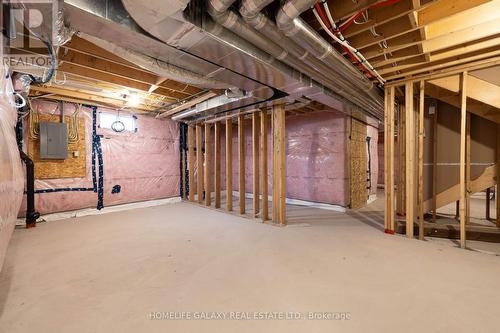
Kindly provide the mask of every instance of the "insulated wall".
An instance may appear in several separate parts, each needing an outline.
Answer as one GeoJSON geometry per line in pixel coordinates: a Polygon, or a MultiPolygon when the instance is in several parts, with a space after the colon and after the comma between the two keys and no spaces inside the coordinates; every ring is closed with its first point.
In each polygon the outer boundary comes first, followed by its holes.
{"type": "MultiPolygon", "coordinates": [[[[286,120],[286,140],[287,198],[344,206],[348,206],[350,202],[349,193],[348,150],[350,123],[350,117],[338,111],[330,109],[302,114],[287,113],[286,120]]],[[[245,121],[245,190],[248,194],[253,192],[252,122],[248,117],[245,121]]],[[[374,127],[368,126],[366,136],[370,136],[371,186],[370,194],[376,194],[378,167],[378,156],[377,152],[378,130],[374,127]]],[[[238,125],[234,121],[232,142],[233,150],[232,157],[233,191],[239,191],[238,125]]],[[[268,114],[268,150],[267,154],[268,166],[268,194],[272,193],[272,134],[270,117],[268,114]]],[[[221,126],[221,179],[222,189],[225,190],[225,177],[226,173],[225,162],[226,157],[225,146],[225,126],[221,126]]],[[[214,136],[212,124],[211,147],[214,136]]],[[[212,183],[211,190],[215,191],[212,183]]]]}
{"type": "Polygon", "coordinates": [[[8,244],[16,222],[17,213],[21,204],[24,186],[22,166],[14,130],[17,120],[17,112],[13,105],[13,98],[11,86],[6,69],[2,68],[2,75],[0,79],[0,269],[2,267],[8,244]]]}
{"type": "MultiPolygon", "coordinates": [[[[179,128],[177,123],[167,119],[159,119],[146,115],[137,115],[137,132],[124,132],[118,133],[108,129],[99,128],[99,112],[116,113],[114,109],[96,108],[96,133],[100,138],[100,143],[102,154],[102,187],[103,191],[102,200],[104,206],[178,196],[179,192],[180,171],[179,162],[179,128]]],[[[85,119],[85,153],[86,157],[85,170],[85,178],[68,178],[36,179],[35,188],[38,192],[45,190],[61,190],[61,192],[36,193],[35,197],[37,210],[42,214],[93,207],[97,207],[98,193],[93,191],[92,159],[93,141],[93,110],[89,107],[82,107],[79,117],[85,119]],[[87,189],[85,190],[66,190],[68,189],[87,189]]],[[[42,114],[59,114],[58,104],[53,102],[34,100],[32,104],[42,114]]],[[[64,103],[65,114],[71,116],[75,110],[75,106],[70,103],[64,103]]],[[[70,150],[68,159],[75,158],[70,150]]],[[[96,156],[96,167],[99,171],[99,163],[96,156]]],[[[21,208],[21,215],[25,212],[21,208]]]]}

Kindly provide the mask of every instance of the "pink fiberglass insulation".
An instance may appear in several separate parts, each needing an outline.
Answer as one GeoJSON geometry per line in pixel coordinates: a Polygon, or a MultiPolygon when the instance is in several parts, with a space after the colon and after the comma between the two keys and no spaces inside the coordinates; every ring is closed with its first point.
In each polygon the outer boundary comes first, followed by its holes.
{"type": "Polygon", "coordinates": [[[317,112],[312,115],[305,114],[286,117],[287,166],[287,197],[296,199],[345,206],[349,187],[347,168],[346,152],[347,144],[346,122],[350,119],[345,115],[337,111],[325,112],[317,112]]]}
{"type": "Polygon", "coordinates": [[[22,167],[14,130],[17,120],[17,110],[13,107],[14,103],[10,79],[5,77],[7,72],[2,68],[2,75],[0,81],[0,180],[0,269],[2,267],[9,241],[15,226],[18,211],[20,207],[23,194],[24,182],[22,167]]]}
{"type": "MultiPolygon", "coordinates": [[[[158,119],[145,115],[137,115],[137,132],[125,132],[117,133],[109,129],[97,128],[97,134],[102,136],[101,140],[103,163],[103,202],[104,206],[178,196],[180,176],[179,163],[179,133],[178,124],[168,119],[158,119]],[[114,185],[120,185],[121,189],[119,193],[111,193],[114,185]]],[[[52,193],[40,193],[35,195],[36,209],[42,214],[93,207],[97,205],[97,194],[92,191],[65,191],[52,193]]],[[[85,121],[86,159],[86,176],[82,178],[36,179],[35,190],[75,187],[92,188],[92,170],[91,166],[92,154],[92,109],[87,107],[82,107],[79,117],[83,117],[85,121]]],[[[59,114],[57,103],[35,100],[32,107],[37,108],[40,113],[59,114]]],[[[64,103],[65,115],[71,115],[75,109],[74,104],[64,103]]],[[[115,110],[102,108],[97,108],[97,115],[101,112],[117,114],[115,110]]],[[[99,116],[97,116],[97,125],[99,125],[99,116]]]]}
{"type": "Polygon", "coordinates": [[[370,178],[371,182],[370,187],[370,194],[376,194],[377,192],[379,162],[378,143],[378,129],[372,126],[368,125],[367,128],[367,135],[370,139],[370,150],[369,148],[370,156],[370,161],[371,171],[370,178]]]}
{"type": "MultiPolygon", "coordinates": [[[[332,110],[327,110],[305,115],[287,115],[286,119],[287,165],[287,198],[346,206],[348,184],[346,168],[346,123],[350,118],[342,113],[332,110]]],[[[245,190],[248,194],[253,192],[252,127],[251,121],[247,119],[245,123],[245,190]]],[[[237,124],[233,123],[233,190],[238,192],[239,166],[238,149],[239,151],[237,124]]],[[[268,125],[268,151],[267,155],[268,167],[268,194],[272,194],[272,139],[271,122],[269,118],[268,125]]],[[[221,166],[222,189],[225,189],[225,127],[222,127],[221,146],[221,155],[223,159],[221,166]]]]}
{"type": "MultiPolygon", "coordinates": [[[[293,115],[286,115],[286,138],[287,198],[345,206],[348,205],[349,181],[348,176],[347,145],[348,135],[346,131],[350,122],[350,117],[340,112],[330,109],[309,114],[293,115]]],[[[251,122],[248,118],[245,122],[245,192],[253,193],[252,126],[251,122]]],[[[370,139],[371,173],[371,194],[376,193],[378,169],[378,156],[377,152],[378,132],[374,126],[367,126],[367,135],[370,139]]],[[[233,125],[233,191],[239,191],[239,160],[238,127],[236,121],[233,125]]],[[[272,194],[272,139],[271,122],[269,118],[268,125],[268,194],[272,194]]],[[[222,189],[225,190],[225,157],[225,126],[221,127],[221,175],[222,189]]]]}

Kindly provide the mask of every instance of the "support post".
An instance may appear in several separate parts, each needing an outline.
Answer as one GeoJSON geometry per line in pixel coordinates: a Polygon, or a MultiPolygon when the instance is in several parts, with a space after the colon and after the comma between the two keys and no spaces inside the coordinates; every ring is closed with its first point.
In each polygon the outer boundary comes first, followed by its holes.
{"type": "Polygon", "coordinates": [[[391,199],[390,195],[391,195],[389,187],[389,169],[388,171],[389,163],[389,156],[390,152],[389,145],[389,108],[389,96],[390,94],[387,88],[384,91],[384,167],[385,165],[384,174],[384,179],[385,201],[384,229],[387,234],[389,232],[390,218],[391,212],[389,208],[389,203],[391,199]]]}
{"type": "Polygon", "coordinates": [[[460,138],[460,199],[459,206],[460,228],[460,244],[461,248],[466,248],[466,229],[465,231],[467,215],[466,214],[466,195],[467,197],[466,188],[466,125],[467,117],[466,113],[467,83],[467,72],[463,72],[461,76],[460,92],[461,96],[461,115],[460,138]]]}
{"type": "Polygon", "coordinates": [[[471,115],[468,111],[466,114],[466,225],[470,224],[470,208],[471,186],[471,168],[470,164],[471,160],[471,137],[470,133],[471,119],[471,115]]]}
{"type": "Polygon", "coordinates": [[[233,134],[232,119],[228,118],[230,119],[226,119],[226,125],[225,123],[226,131],[226,164],[226,207],[227,211],[233,211],[233,198],[232,194],[233,182],[233,178],[232,155],[233,151],[232,146],[233,134]]]}
{"type": "Polygon", "coordinates": [[[261,217],[264,223],[268,218],[268,176],[267,153],[267,112],[263,109],[260,116],[261,124],[260,128],[261,132],[260,138],[261,142],[261,154],[260,158],[261,162],[261,177],[262,199],[262,206],[261,217]]]}
{"type": "Polygon", "coordinates": [[[197,193],[198,197],[197,200],[200,205],[203,201],[203,162],[202,139],[202,125],[200,124],[196,124],[196,145],[197,167],[197,193]]]}
{"type": "Polygon", "coordinates": [[[285,138],[285,110],[283,105],[274,105],[272,114],[273,118],[273,221],[281,225],[286,225],[286,158],[285,151],[286,147],[285,138]]]}
{"type": "Polygon", "coordinates": [[[389,173],[389,181],[388,185],[390,192],[390,197],[389,206],[390,216],[389,229],[392,234],[395,230],[395,214],[394,199],[395,201],[394,190],[395,186],[394,181],[394,156],[395,150],[394,148],[395,144],[394,139],[395,141],[394,131],[395,133],[395,86],[390,87],[389,104],[389,161],[389,167],[388,165],[389,173]]]}
{"type": "Polygon", "coordinates": [[[258,216],[259,210],[260,193],[259,188],[259,113],[255,111],[252,115],[252,142],[253,176],[253,217],[255,218],[258,216]]]}
{"type": "Polygon", "coordinates": [[[497,125],[497,137],[496,158],[496,167],[497,183],[495,192],[496,208],[496,226],[500,228],[500,125],[497,125]]]}
{"type": "Polygon", "coordinates": [[[487,188],[486,191],[486,220],[490,221],[488,220],[492,219],[490,217],[490,204],[491,188],[487,188]]]}
{"type": "Polygon", "coordinates": [[[424,239],[424,175],[424,123],[425,119],[424,114],[424,101],[425,103],[424,81],[422,80],[419,85],[419,131],[418,154],[418,201],[419,235],[419,239],[422,240],[424,239]]]}
{"type": "Polygon", "coordinates": [[[416,194],[415,180],[416,176],[415,171],[415,114],[413,104],[413,82],[406,82],[405,87],[405,115],[406,123],[405,121],[406,147],[405,151],[406,153],[405,163],[406,175],[406,184],[405,188],[406,192],[406,234],[408,238],[413,238],[414,232],[415,210],[415,192],[416,194]]]}
{"type": "Polygon", "coordinates": [[[194,202],[195,198],[194,177],[194,171],[195,149],[195,134],[194,132],[195,130],[193,126],[189,125],[188,128],[188,168],[189,190],[189,200],[190,202],[194,202]]]}
{"type": "Polygon", "coordinates": [[[240,214],[245,214],[245,155],[245,149],[244,126],[244,115],[238,115],[238,141],[239,147],[238,151],[239,157],[239,200],[240,214]]]}
{"type": "Polygon", "coordinates": [[[437,155],[438,123],[437,119],[438,115],[438,111],[436,106],[435,112],[433,118],[433,165],[432,194],[432,199],[433,211],[432,222],[435,223],[437,214],[437,155]]]}
{"type": "Polygon", "coordinates": [[[221,123],[216,121],[215,125],[214,136],[215,134],[214,147],[214,156],[215,162],[214,160],[215,172],[214,182],[215,190],[215,208],[221,208],[221,136],[221,123]]]}
{"type": "Polygon", "coordinates": [[[205,123],[205,156],[204,173],[205,195],[205,205],[210,207],[211,203],[211,165],[212,157],[211,144],[210,146],[211,140],[211,126],[209,123],[205,123]]]}

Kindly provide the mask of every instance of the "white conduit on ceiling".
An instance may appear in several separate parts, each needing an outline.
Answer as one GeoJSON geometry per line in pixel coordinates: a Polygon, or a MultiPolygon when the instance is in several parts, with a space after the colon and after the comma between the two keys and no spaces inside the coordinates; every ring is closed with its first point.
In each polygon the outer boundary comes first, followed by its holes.
{"type": "Polygon", "coordinates": [[[315,8],[313,8],[313,12],[317,20],[325,31],[329,34],[330,37],[340,44],[352,51],[357,60],[362,64],[367,67],[370,72],[376,77],[381,84],[385,84],[385,80],[381,76],[374,68],[358,50],[350,45],[348,41],[344,37],[340,31],[337,27],[331,15],[327,2],[323,1],[322,3],[329,21],[331,25],[338,35],[338,37],[327,27],[321,18],[319,14],[315,8]]]}

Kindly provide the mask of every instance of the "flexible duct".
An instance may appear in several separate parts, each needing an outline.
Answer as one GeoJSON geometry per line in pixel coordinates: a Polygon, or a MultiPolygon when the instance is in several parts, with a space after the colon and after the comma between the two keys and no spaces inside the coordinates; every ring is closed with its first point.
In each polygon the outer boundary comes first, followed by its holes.
{"type": "Polygon", "coordinates": [[[80,34],[81,37],[100,47],[125,59],[130,62],[135,64],[142,68],[157,74],[168,79],[204,88],[221,89],[228,88],[228,84],[190,71],[145,55],[139,53],[131,50],[126,49],[104,40],[85,34],[80,34]]]}
{"type": "Polygon", "coordinates": [[[279,29],[287,36],[294,39],[303,47],[330,66],[336,66],[346,79],[351,79],[351,82],[360,84],[368,91],[372,89],[373,83],[369,80],[346,59],[333,48],[332,45],[325,40],[299,17],[301,13],[310,8],[318,1],[316,0],[288,0],[278,11],[276,17],[276,22],[279,29]],[[352,81],[353,78],[357,81],[352,81]]]}
{"type": "MultiPolygon", "coordinates": [[[[332,71],[323,67],[327,72],[316,72],[302,61],[296,58],[286,50],[251,27],[245,22],[240,19],[235,13],[228,9],[235,0],[211,0],[209,3],[208,12],[216,22],[220,24],[237,35],[242,37],[260,49],[268,53],[277,59],[307,75],[320,78],[320,81],[335,90],[337,94],[345,98],[344,100],[351,100],[364,109],[376,109],[379,107],[368,99],[360,96],[359,91],[356,91],[356,87],[349,85],[341,85],[325,75],[332,71]]],[[[337,77],[336,80],[341,80],[341,77],[337,77]]]]}
{"type": "MultiPolygon", "coordinates": [[[[271,40],[281,40],[280,45],[289,52],[299,59],[313,68],[316,72],[312,75],[327,76],[330,87],[341,94],[343,88],[339,86],[339,82],[345,81],[345,77],[339,76],[343,73],[339,68],[343,63],[332,63],[329,66],[300,46],[293,40],[285,36],[281,33],[272,21],[259,11],[272,2],[272,0],[243,0],[240,8],[240,12],[245,21],[271,40]]],[[[376,108],[380,108],[381,98],[379,94],[374,90],[369,92],[366,97],[366,86],[359,87],[361,81],[356,81],[355,89],[360,89],[361,91],[357,91],[350,90],[347,97],[344,93],[345,98],[352,98],[357,95],[357,100],[362,99],[370,99],[369,103],[376,108]]]]}

